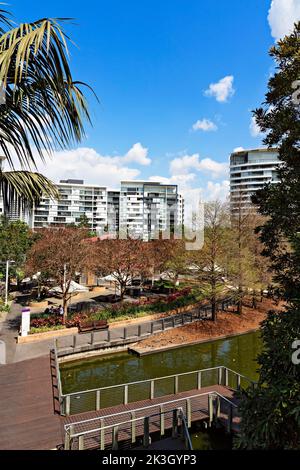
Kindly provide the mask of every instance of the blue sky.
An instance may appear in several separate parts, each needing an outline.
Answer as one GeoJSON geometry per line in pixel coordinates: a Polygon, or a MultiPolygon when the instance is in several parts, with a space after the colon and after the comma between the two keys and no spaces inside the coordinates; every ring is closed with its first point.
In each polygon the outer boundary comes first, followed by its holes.
{"type": "Polygon", "coordinates": [[[76,0],[53,0],[49,2],[12,0],[10,8],[17,22],[27,22],[43,17],[73,17],[74,21],[64,26],[79,48],[71,47],[71,65],[74,78],[89,83],[98,95],[100,105],[89,95],[93,127],[87,127],[87,138],[78,148],[56,153],[46,167],[39,168],[54,180],[70,177],[83,177],[86,182],[116,187],[120,179],[132,178],[143,179],[160,179],[178,183],[182,191],[190,195],[199,190],[205,200],[225,196],[228,189],[228,155],[237,147],[252,148],[261,145],[261,137],[255,128],[250,129],[251,111],[262,102],[273,64],[267,52],[275,40],[288,31],[295,20],[300,19],[300,0],[273,0],[271,9],[271,0],[220,0],[216,1],[200,0],[103,0],[84,2],[76,0]]]}

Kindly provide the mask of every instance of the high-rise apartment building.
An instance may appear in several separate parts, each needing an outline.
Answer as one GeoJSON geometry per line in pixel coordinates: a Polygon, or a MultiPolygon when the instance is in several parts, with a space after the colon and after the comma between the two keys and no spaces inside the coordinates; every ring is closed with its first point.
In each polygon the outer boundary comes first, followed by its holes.
{"type": "Polygon", "coordinates": [[[159,233],[176,230],[174,229],[183,224],[183,199],[178,193],[177,185],[162,184],[158,182],[140,181],[121,181],[120,204],[120,233],[124,236],[133,236],[142,238],[147,241],[151,239],[158,238],[159,233]]]}
{"type": "Polygon", "coordinates": [[[52,200],[48,198],[43,198],[39,206],[34,209],[34,228],[49,227],[57,227],[80,222],[81,216],[85,215],[88,220],[90,228],[96,231],[103,232],[107,225],[107,191],[105,187],[84,184],[83,180],[62,180],[57,185],[59,196],[59,200],[52,200]]]}
{"type": "Polygon", "coordinates": [[[139,237],[146,241],[158,237],[159,233],[174,230],[184,224],[184,201],[177,189],[177,185],[167,185],[155,182],[127,181],[121,181],[121,190],[109,190],[105,187],[84,184],[83,180],[73,180],[69,179],[60,181],[57,185],[60,197],[58,201],[43,197],[40,204],[33,212],[33,228],[64,226],[71,223],[77,224],[83,214],[87,217],[90,228],[100,234],[107,232],[114,234],[119,232],[123,236],[139,237]]]}
{"type": "Polygon", "coordinates": [[[263,149],[244,150],[233,152],[230,157],[230,198],[231,214],[236,213],[240,207],[245,210],[249,210],[252,205],[251,198],[252,194],[263,187],[267,183],[274,183],[278,182],[277,168],[280,163],[278,156],[278,150],[274,148],[261,148],[263,149]]]}

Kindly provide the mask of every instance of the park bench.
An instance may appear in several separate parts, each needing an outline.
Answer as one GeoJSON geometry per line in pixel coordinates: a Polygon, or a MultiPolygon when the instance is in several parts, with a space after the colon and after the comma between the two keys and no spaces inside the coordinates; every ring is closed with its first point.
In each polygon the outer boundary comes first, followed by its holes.
{"type": "Polygon", "coordinates": [[[79,325],[79,331],[80,333],[84,332],[107,329],[109,325],[108,324],[107,320],[98,320],[100,321],[96,321],[86,322],[79,325]]]}

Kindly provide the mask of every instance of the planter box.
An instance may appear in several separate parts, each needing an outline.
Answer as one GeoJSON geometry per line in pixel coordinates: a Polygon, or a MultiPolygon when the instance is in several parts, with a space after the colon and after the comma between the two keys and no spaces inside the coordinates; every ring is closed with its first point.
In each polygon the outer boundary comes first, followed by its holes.
{"type": "Polygon", "coordinates": [[[29,343],[47,340],[58,337],[65,336],[73,335],[78,333],[78,329],[77,327],[73,327],[71,328],[67,328],[39,333],[32,334],[28,334],[28,336],[18,336],[17,339],[17,343],[29,343]]]}

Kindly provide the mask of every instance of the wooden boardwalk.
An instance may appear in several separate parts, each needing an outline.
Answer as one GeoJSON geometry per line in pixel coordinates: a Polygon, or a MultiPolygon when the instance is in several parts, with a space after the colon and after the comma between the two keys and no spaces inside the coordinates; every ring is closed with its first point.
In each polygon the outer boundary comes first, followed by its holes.
{"type": "Polygon", "coordinates": [[[61,432],[61,417],[57,412],[55,394],[53,392],[51,359],[49,355],[21,362],[0,366],[0,450],[29,450],[52,449],[63,442],[63,438],[61,432]]]}
{"type": "MultiPolygon", "coordinates": [[[[65,427],[72,425],[72,435],[77,434],[78,438],[73,440],[74,448],[80,448],[79,436],[88,431],[98,430],[87,434],[81,437],[81,447],[86,449],[99,448],[99,442],[109,447],[112,443],[114,432],[118,433],[118,442],[132,439],[132,427],[128,431],[128,421],[136,418],[135,433],[136,437],[142,436],[144,432],[144,418],[149,417],[149,432],[161,431],[162,422],[160,416],[164,413],[163,426],[166,431],[172,428],[172,410],[182,408],[184,415],[190,417],[190,424],[196,421],[207,420],[209,416],[209,406],[208,393],[215,392],[236,404],[234,391],[228,387],[221,385],[215,385],[130,403],[64,417],[60,415],[55,362],[53,355],[49,355],[12,364],[5,365],[0,367],[0,449],[4,450],[36,450],[62,448],[65,438],[65,427]],[[107,428],[99,436],[99,428],[107,428]],[[117,430],[113,429],[115,425],[119,425],[117,430]]],[[[228,415],[226,408],[226,400],[221,399],[221,406],[219,412],[219,418],[225,425],[228,415]]],[[[238,416],[233,416],[232,425],[232,430],[237,432],[239,424],[238,416]]]]}
{"type": "MultiPolygon", "coordinates": [[[[124,405],[115,406],[97,411],[84,413],[77,415],[67,416],[62,422],[63,426],[71,427],[72,434],[77,436],[71,443],[71,448],[78,449],[79,445],[79,435],[82,435],[82,448],[87,449],[99,449],[101,438],[105,443],[105,448],[109,448],[112,444],[114,431],[113,428],[118,424],[118,442],[126,441],[130,441],[132,437],[132,427],[129,420],[147,417],[151,417],[149,421],[149,433],[160,432],[161,428],[161,414],[162,410],[164,414],[164,431],[172,429],[172,410],[178,408],[182,408],[185,415],[188,415],[187,407],[190,406],[190,423],[209,420],[209,411],[208,394],[214,392],[226,398],[236,404],[237,402],[234,396],[234,391],[228,387],[218,385],[182,392],[175,395],[166,395],[152,399],[145,400],[124,405]],[[104,427],[102,438],[99,430],[104,427]]],[[[221,403],[219,420],[226,426],[228,415],[228,407],[226,407],[226,401],[221,399],[221,403]]],[[[136,422],[134,433],[136,437],[143,436],[144,432],[144,420],[142,419],[136,422]]],[[[233,415],[232,431],[237,433],[239,426],[239,418],[233,415]]]]}

